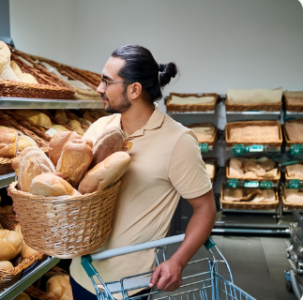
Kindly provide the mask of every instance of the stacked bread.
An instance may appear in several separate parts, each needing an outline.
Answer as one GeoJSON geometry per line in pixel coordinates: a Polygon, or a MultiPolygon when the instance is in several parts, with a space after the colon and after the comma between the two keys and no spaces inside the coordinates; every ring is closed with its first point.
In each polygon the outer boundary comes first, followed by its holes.
{"type": "Polygon", "coordinates": [[[255,158],[231,158],[229,162],[228,175],[231,178],[245,179],[246,178],[265,179],[276,178],[278,174],[278,170],[274,161],[267,157],[262,157],[257,159],[255,158]]]}
{"type": "Polygon", "coordinates": [[[240,202],[265,203],[272,203],[276,201],[276,197],[275,192],[273,189],[266,189],[262,190],[258,189],[243,188],[243,189],[239,188],[237,189],[229,188],[225,188],[223,191],[223,200],[229,202],[240,202]]]}
{"type": "Polygon", "coordinates": [[[35,195],[59,197],[57,196],[65,196],[67,197],[76,196],[103,190],[117,181],[126,171],[130,163],[130,157],[126,152],[122,152],[123,144],[123,135],[121,129],[117,128],[111,128],[102,133],[96,141],[94,146],[91,140],[85,138],[73,131],[64,131],[56,133],[52,138],[49,145],[49,157],[41,150],[36,147],[29,147],[22,151],[19,159],[13,166],[18,176],[18,185],[20,190],[35,195]]]}
{"type": "Polygon", "coordinates": [[[297,120],[286,121],[284,125],[285,127],[286,133],[290,142],[295,142],[301,144],[303,144],[303,120],[301,119],[295,119],[297,120]]]}

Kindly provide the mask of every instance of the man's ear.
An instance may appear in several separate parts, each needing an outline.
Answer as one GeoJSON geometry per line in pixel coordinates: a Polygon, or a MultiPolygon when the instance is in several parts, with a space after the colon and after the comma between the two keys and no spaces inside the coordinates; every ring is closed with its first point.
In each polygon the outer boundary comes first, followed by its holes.
{"type": "Polygon", "coordinates": [[[136,82],[132,84],[129,87],[129,96],[131,100],[135,100],[136,99],[141,95],[142,91],[142,85],[140,83],[136,82]]]}

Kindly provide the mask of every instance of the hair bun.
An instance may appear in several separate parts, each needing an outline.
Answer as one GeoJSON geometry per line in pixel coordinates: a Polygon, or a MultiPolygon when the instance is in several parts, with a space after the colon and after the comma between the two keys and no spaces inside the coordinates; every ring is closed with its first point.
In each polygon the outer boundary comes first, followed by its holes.
{"type": "Polygon", "coordinates": [[[174,78],[178,72],[177,67],[174,62],[168,62],[170,63],[162,64],[158,64],[158,69],[160,73],[159,75],[160,81],[160,86],[163,87],[169,83],[172,77],[173,78],[174,78]]]}

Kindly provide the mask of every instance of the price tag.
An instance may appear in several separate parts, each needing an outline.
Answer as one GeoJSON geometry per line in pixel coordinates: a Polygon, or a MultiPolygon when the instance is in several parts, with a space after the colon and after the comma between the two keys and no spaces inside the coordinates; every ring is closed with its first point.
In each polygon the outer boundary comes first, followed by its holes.
{"type": "Polygon", "coordinates": [[[247,188],[258,188],[259,186],[259,182],[257,181],[251,181],[247,182],[244,182],[244,187],[247,188]]]}
{"type": "Polygon", "coordinates": [[[227,179],[227,188],[237,188],[238,186],[238,179],[227,179]]]}
{"type": "Polygon", "coordinates": [[[233,145],[233,153],[236,155],[242,155],[244,151],[244,145],[242,144],[237,144],[233,145]]]}
{"type": "Polygon", "coordinates": [[[272,181],[268,181],[262,180],[259,186],[259,187],[263,189],[271,189],[273,184],[272,181]]]}
{"type": "Polygon", "coordinates": [[[300,180],[298,179],[292,179],[294,180],[289,180],[288,188],[291,189],[299,189],[300,187],[300,180]]]}
{"type": "Polygon", "coordinates": [[[206,143],[200,143],[199,145],[201,153],[202,152],[208,152],[209,151],[208,144],[206,143]]]}
{"type": "Polygon", "coordinates": [[[264,146],[262,145],[253,145],[249,146],[246,146],[245,149],[246,152],[263,152],[264,150],[264,146]]]}
{"type": "Polygon", "coordinates": [[[300,155],[302,152],[302,144],[294,144],[292,145],[291,146],[291,154],[294,155],[300,155]]]}

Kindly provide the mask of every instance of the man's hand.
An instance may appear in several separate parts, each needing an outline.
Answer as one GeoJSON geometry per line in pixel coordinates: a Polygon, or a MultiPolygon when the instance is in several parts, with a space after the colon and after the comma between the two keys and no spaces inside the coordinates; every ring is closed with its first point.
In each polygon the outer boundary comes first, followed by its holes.
{"type": "Polygon", "coordinates": [[[182,283],[182,270],[181,266],[175,261],[170,259],[158,265],[155,269],[152,275],[150,282],[150,287],[157,286],[158,289],[164,291],[173,291],[180,287],[182,283]]]}

